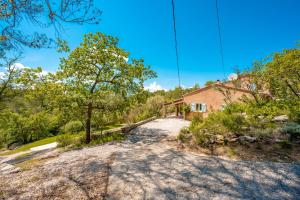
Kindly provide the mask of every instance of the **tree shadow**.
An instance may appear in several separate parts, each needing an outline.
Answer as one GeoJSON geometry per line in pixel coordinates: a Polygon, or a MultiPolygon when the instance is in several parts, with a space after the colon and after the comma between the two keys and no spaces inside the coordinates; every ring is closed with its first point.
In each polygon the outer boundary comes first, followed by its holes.
{"type": "Polygon", "coordinates": [[[294,164],[277,163],[265,162],[243,161],[226,160],[219,157],[211,156],[202,156],[178,151],[159,142],[167,136],[166,132],[162,130],[142,127],[138,130],[133,140],[128,140],[134,143],[142,143],[143,146],[124,152],[120,152],[116,153],[114,162],[111,167],[107,199],[209,199],[300,199],[300,164],[294,164]]]}

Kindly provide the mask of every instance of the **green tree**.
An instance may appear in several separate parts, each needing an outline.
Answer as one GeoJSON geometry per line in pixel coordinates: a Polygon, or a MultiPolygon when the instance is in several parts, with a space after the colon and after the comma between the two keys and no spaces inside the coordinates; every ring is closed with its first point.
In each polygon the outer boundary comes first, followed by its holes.
{"type": "Polygon", "coordinates": [[[54,39],[48,37],[46,33],[34,31],[34,28],[54,28],[56,38],[61,38],[61,26],[67,23],[80,24],[98,24],[100,20],[101,11],[93,5],[94,1],[92,0],[54,0],[44,0],[46,1],[34,0],[27,1],[21,0],[1,0],[0,9],[0,18],[1,22],[0,33],[0,54],[7,50],[21,50],[22,45],[23,46],[34,48],[51,47],[54,39]],[[21,26],[25,21],[33,26],[33,32],[30,34],[25,34],[21,26]]]}
{"type": "Polygon", "coordinates": [[[215,83],[215,81],[208,80],[210,81],[206,81],[205,86],[208,86],[215,83]]]}
{"type": "Polygon", "coordinates": [[[81,104],[77,105],[84,108],[86,113],[85,117],[86,137],[86,142],[90,143],[91,124],[92,114],[94,109],[106,109],[106,104],[101,102],[101,95],[119,94],[123,97],[133,94],[141,89],[145,80],[157,76],[149,67],[145,67],[143,60],[132,59],[129,63],[128,60],[129,53],[119,47],[118,46],[118,39],[98,32],[99,33],[93,34],[91,33],[84,36],[83,42],[66,58],[61,59],[60,74],[62,81],[70,90],[69,94],[79,96],[81,100],[81,104]]]}
{"type": "Polygon", "coordinates": [[[284,51],[281,53],[275,53],[272,60],[266,64],[264,69],[262,75],[263,80],[265,80],[266,86],[270,92],[273,96],[279,99],[292,100],[300,100],[300,49],[290,49],[284,51]]]}

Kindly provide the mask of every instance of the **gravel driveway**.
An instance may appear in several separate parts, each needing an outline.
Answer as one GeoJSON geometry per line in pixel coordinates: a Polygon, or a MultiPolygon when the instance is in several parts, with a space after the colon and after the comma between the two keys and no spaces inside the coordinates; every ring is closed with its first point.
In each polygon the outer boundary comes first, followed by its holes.
{"type": "Polygon", "coordinates": [[[164,137],[177,135],[180,129],[184,126],[188,125],[188,122],[178,119],[159,119],[144,125],[134,130],[134,135],[129,137],[129,141],[135,143],[134,147],[127,151],[121,152],[116,152],[113,159],[109,179],[107,199],[122,199],[126,200],[145,199],[279,199],[300,199],[300,165],[290,164],[238,161],[226,160],[218,157],[197,155],[190,153],[185,153],[177,150],[167,145],[164,141],[164,137]]]}
{"type": "Polygon", "coordinates": [[[176,136],[181,128],[188,125],[188,121],[172,118],[154,120],[133,130],[127,140],[121,143],[103,145],[59,154],[45,163],[40,167],[14,174],[0,175],[0,199],[104,199],[128,199],[132,200],[139,199],[300,199],[300,164],[292,164],[238,161],[226,160],[218,157],[208,156],[203,156],[177,150],[168,145],[167,138],[176,136]]]}

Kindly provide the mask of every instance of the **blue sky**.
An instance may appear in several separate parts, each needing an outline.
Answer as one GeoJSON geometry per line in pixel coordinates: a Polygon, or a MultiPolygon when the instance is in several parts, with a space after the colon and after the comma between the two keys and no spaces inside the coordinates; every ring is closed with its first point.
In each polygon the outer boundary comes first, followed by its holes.
{"type": "MultiPolygon", "coordinates": [[[[152,82],[157,82],[155,87],[167,89],[173,88],[178,85],[173,33],[171,0],[97,0],[97,6],[102,9],[101,23],[97,25],[65,25],[63,36],[69,43],[72,50],[81,42],[84,33],[98,31],[118,37],[120,41],[120,46],[131,53],[130,57],[139,58],[144,58],[145,62],[153,68],[158,74],[158,78],[147,81],[145,85],[149,86],[152,82]]],[[[292,48],[300,38],[300,0],[219,0],[219,8],[224,52],[225,70],[226,74],[231,73],[236,65],[241,69],[250,67],[254,60],[259,60],[269,55],[273,52],[280,51],[285,48],[292,48]]],[[[182,83],[186,88],[198,83],[202,85],[208,80],[224,79],[219,51],[215,0],[175,0],[180,70],[182,83]]],[[[26,66],[34,67],[41,66],[46,70],[53,72],[58,68],[60,55],[53,49],[24,49],[23,57],[20,62],[26,66]]],[[[34,29],[24,22],[23,29],[26,33],[34,29]]],[[[48,33],[53,34],[53,30],[41,30],[48,33]]]]}

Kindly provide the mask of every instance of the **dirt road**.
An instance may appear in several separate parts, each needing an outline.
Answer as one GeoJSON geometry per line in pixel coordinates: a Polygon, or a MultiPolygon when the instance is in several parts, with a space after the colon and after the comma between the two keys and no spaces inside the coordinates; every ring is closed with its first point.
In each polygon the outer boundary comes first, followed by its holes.
{"type": "Polygon", "coordinates": [[[133,200],[138,199],[300,199],[300,164],[291,164],[245,161],[233,161],[211,156],[203,156],[190,153],[182,152],[168,145],[167,138],[176,136],[181,128],[188,125],[187,121],[169,118],[155,120],[135,129],[125,142],[114,144],[107,144],[90,148],[62,153],[36,168],[14,174],[0,175],[0,198],[9,199],[125,199],[133,200]]]}

